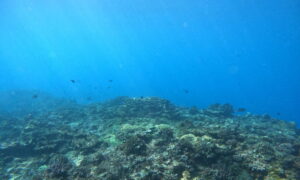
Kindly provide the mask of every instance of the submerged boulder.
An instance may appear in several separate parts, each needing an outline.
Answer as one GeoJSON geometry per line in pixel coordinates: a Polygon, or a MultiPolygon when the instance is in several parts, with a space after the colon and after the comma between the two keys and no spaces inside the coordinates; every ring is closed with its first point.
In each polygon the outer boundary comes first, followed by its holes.
{"type": "Polygon", "coordinates": [[[233,116],[234,110],[233,106],[229,104],[212,104],[214,105],[210,105],[204,112],[205,114],[213,116],[222,117],[226,118],[231,117],[233,116]]]}

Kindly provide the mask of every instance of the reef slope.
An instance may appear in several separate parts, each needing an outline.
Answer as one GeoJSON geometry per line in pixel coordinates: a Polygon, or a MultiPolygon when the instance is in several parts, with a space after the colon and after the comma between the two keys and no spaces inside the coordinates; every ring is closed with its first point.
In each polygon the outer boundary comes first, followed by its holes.
{"type": "Polygon", "coordinates": [[[299,131],[294,124],[273,118],[267,115],[253,115],[249,113],[235,115],[231,104],[215,104],[205,109],[177,107],[167,100],[153,97],[140,98],[119,97],[104,103],[98,103],[82,106],[74,104],[46,111],[15,117],[6,114],[0,115],[0,179],[41,180],[74,180],[78,179],[101,180],[225,180],[245,180],[264,179],[268,180],[289,179],[300,179],[300,142],[299,131]]]}

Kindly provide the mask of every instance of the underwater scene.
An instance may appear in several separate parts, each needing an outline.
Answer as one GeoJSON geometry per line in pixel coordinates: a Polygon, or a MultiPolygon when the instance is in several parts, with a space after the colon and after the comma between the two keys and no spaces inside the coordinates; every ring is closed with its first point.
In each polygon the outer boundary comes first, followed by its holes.
{"type": "Polygon", "coordinates": [[[0,0],[0,180],[300,180],[300,0],[221,0],[26,0],[0,0]]]}

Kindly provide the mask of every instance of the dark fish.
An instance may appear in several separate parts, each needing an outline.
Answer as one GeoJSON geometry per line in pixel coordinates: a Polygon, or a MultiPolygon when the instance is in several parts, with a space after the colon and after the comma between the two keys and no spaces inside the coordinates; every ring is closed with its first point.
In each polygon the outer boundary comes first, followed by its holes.
{"type": "Polygon", "coordinates": [[[279,112],[275,113],[279,116],[282,114],[279,112]]]}
{"type": "Polygon", "coordinates": [[[144,99],[144,97],[142,96],[140,96],[140,99],[144,99]]]}
{"type": "Polygon", "coordinates": [[[188,94],[189,92],[189,90],[185,89],[183,90],[185,94],[188,94]]]}
{"type": "Polygon", "coordinates": [[[70,82],[75,83],[77,82],[74,80],[70,80],[70,82]]]}
{"type": "Polygon", "coordinates": [[[35,94],[31,97],[34,99],[38,98],[38,96],[39,95],[35,94]]]}
{"type": "Polygon", "coordinates": [[[109,83],[110,81],[110,83],[114,81],[112,80],[108,80],[109,83]]]}
{"type": "Polygon", "coordinates": [[[110,86],[106,87],[109,89],[112,87],[110,86]]]}
{"type": "Polygon", "coordinates": [[[244,108],[239,108],[238,107],[237,112],[245,112],[247,110],[244,108]]]}
{"type": "Polygon", "coordinates": [[[87,97],[88,102],[89,101],[92,100],[92,97],[87,97]]]}

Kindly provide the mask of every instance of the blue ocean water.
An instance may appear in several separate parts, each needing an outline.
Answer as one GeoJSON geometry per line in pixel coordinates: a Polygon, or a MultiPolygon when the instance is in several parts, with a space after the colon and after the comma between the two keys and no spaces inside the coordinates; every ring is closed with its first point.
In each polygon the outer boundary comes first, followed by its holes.
{"type": "Polygon", "coordinates": [[[204,107],[213,103],[230,103],[237,107],[245,107],[248,111],[260,114],[267,113],[277,118],[300,122],[300,0],[278,0],[268,1],[254,0],[248,1],[218,0],[125,0],[47,0],[43,1],[33,0],[0,0],[0,90],[31,89],[49,92],[55,95],[70,98],[82,102],[89,100],[100,101],[122,95],[131,96],[157,96],[169,99],[179,105],[204,107]]]}

